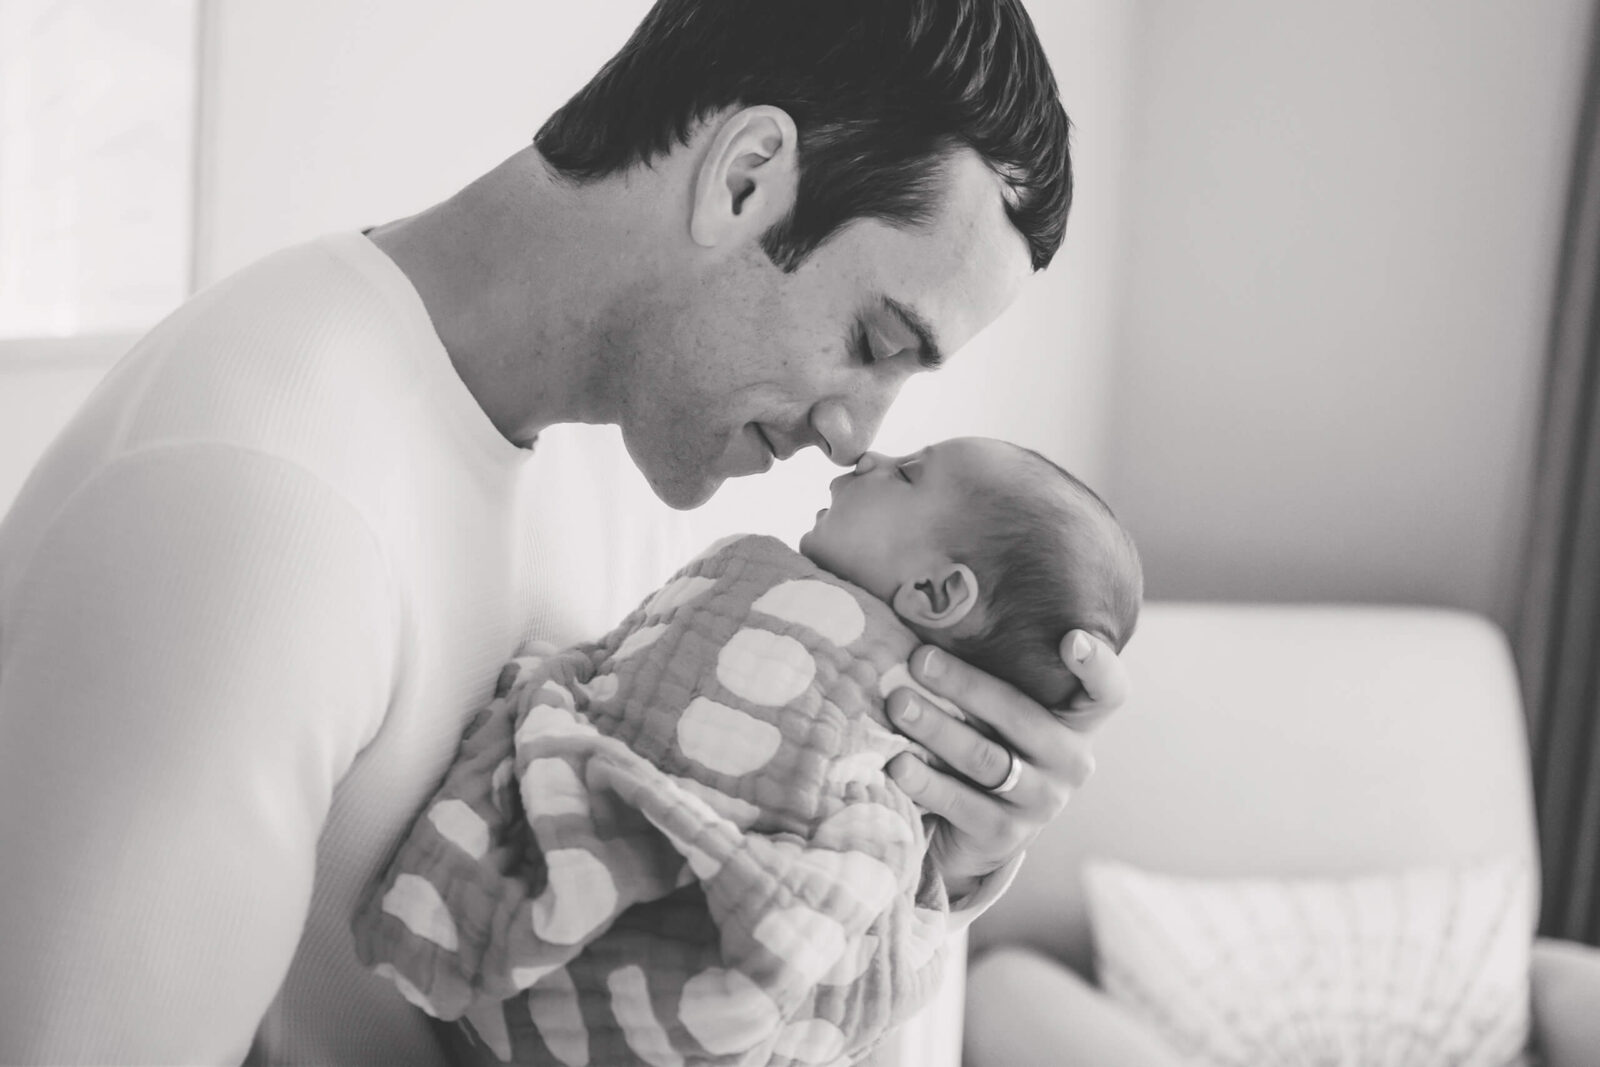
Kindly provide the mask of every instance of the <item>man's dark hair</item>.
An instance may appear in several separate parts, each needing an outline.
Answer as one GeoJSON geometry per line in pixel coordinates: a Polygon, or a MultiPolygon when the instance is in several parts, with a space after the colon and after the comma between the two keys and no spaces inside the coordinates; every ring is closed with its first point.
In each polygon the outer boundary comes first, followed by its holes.
{"type": "Polygon", "coordinates": [[[1020,0],[658,0],[622,49],[538,131],[534,143],[556,172],[575,182],[603,177],[652,160],[686,142],[697,122],[728,107],[770,105],[786,111],[798,127],[799,180],[793,212],[764,235],[763,248],[778,267],[790,272],[847,222],[870,217],[905,226],[928,222],[943,190],[943,165],[953,149],[974,149],[1010,187],[1005,210],[1028,243],[1034,270],[1047,265],[1061,244],[1072,193],[1068,121],[1043,50],[1020,0]]]}
{"type": "Polygon", "coordinates": [[[959,523],[963,531],[951,530],[960,557],[977,575],[986,615],[982,632],[951,644],[950,651],[973,665],[1006,680],[1046,707],[1061,708],[1078,684],[1061,659],[1060,640],[1073,629],[1091,632],[1120,652],[1134,632],[1143,593],[1142,568],[1134,542],[1102,499],[1077,478],[1038,452],[1015,446],[1032,458],[1031,469],[1019,484],[989,483],[974,487],[959,523]]]}

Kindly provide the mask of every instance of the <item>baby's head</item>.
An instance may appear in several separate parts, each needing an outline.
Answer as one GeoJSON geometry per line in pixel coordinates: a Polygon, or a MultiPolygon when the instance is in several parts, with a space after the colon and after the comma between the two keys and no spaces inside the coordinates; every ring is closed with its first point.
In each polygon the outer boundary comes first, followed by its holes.
{"type": "Polygon", "coordinates": [[[1098,496],[1047,458],[1017,445],[986,438],[958,438],[937,443],[907,457],[892,458],[870,453],[831,485],[832,502],[800,542],[800,550],[820,566],[887,601],[920,638],[1010,682],[1047,707],[1063,707],[1077,683],[1060,659],[1060,640],[1073,628],[1092,632],[1120,651],[1134,630],[1142,594],[1142,571],[1133,542],[1098,496]]]}

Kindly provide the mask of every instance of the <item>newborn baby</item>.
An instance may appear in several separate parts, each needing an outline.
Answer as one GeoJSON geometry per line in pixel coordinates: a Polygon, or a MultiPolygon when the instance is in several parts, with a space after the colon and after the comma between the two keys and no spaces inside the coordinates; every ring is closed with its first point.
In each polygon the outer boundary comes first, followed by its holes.
{"type": "Polygon", "coordinates": [[[905,660],[920,643],[935,644],[1015,685],[1046,707],[1064,707],[1076,682],[1057,652],[1068,630],[1090,630],[1120,652],[1135,626],[1143,580],[1133,543],[1097,495],[1040,454],[1001,441],[963,437],[896,460],[870,453],[831,486],[832,501],[794,551],[773,537],[741,536],[713,545],[599,641],[520,656],[502,671],[494,700],[474,718],[446,780],[354,917],[358,955],[432,1016],[454,1021],[463,1059],[540,1064],[812,1064],[855,1061],[936,992],[949,900],[928,852],[921,812],[884,772],[885,762],[911,744],[887,726],[886,694],[911,682],[905,660]]]}

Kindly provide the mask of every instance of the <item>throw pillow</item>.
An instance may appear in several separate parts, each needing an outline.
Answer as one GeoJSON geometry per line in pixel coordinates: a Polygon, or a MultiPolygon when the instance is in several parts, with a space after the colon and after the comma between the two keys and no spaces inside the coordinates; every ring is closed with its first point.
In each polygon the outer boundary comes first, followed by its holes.
{"type": "Polygon", "coordinates": [[[1091,861],[1084,874],[1100,983],[1109,994],[1143,1017],[1173,1048],[1199,1064],[1236,1067],[1494,1067],[1521,1062],[1529,1032],[1529,965],[1532,937],[1532,882],[1526,865],[1516,862],[1337,879],[1194,878],[1149,873],[1118,862],[1091,861]]]}

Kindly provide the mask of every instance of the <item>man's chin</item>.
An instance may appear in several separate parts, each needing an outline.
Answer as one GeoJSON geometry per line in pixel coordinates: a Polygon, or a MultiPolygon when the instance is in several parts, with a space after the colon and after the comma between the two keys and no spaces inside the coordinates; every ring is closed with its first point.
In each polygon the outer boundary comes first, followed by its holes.
{"type": "Polygon", "coordinates": [[[673,510],[686,511],[695,509],[709,501],[723,484],[724,478],[692,477],[688,478],[668,476],[658,478],[645,471],[647,483],[656,497],[664,504],[673,510]]]}
{"type": "Polygon", "coordinates": [[[687,511],[695,509],[709,502],[724,482],[720,480],[704,481],[688,486],[673,487],[675,491],[667,493],[657,492],[657,496],[670,508],[680,511],[687,511]]]}

